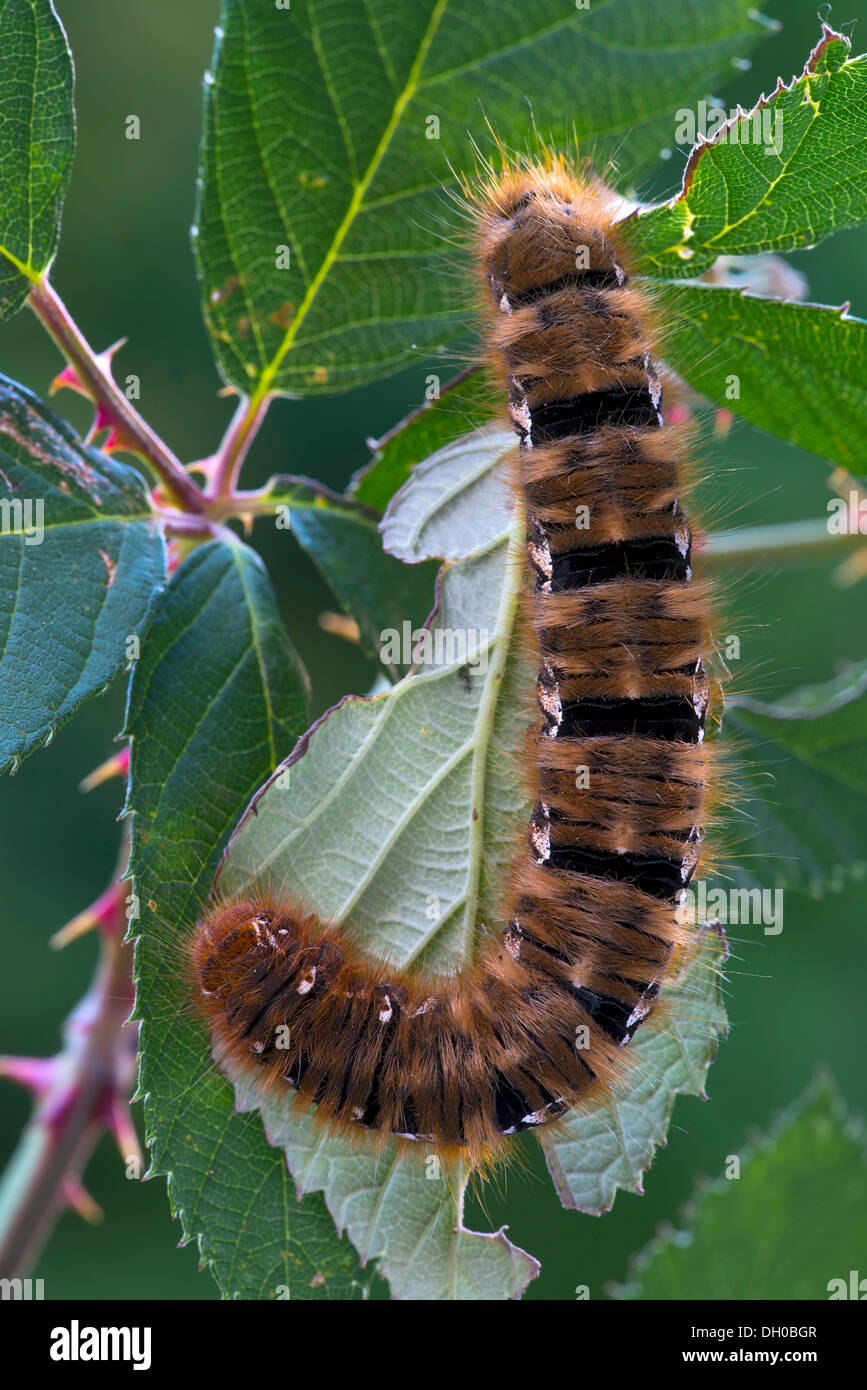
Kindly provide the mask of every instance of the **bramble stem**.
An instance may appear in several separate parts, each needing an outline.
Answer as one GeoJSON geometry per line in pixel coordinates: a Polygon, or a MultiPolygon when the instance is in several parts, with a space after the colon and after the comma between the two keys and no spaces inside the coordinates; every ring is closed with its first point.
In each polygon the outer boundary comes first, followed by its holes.
{"type": "Polygon", "coordinates": [[[208,504],[208,516],[215,522],[234,517],[274,515],[276,504],[274,494],[269,492],[267,483],[264,488],[252,491],[233,491],[221,496],[210,498],[208,504]]]}
{"type": "MultiPolygon", "coordinates": [[[[867,544],[867,538],[856,531],[840,534],[829,532],[826,519],[808,520],[750,527],[712,533],[707,537],[705,548],[697,554],[696,561],[706,571],[720,570],[728,566],[755,563],[773,566],[817,560],[837,560],[867,544]]],[[[236,516],[260,516],[273,514],[277,499],[267,484],[260,490],[230,492],[208,504],[208,514],[214,522],[236,516]]]]}
{"type": "Polygon", "coordinates": [[[706,549],[700,552],[697,560],[703,569],[716,570],[732,564],[756,563],[777,566],[789,561],[834,560],[863,544],[867,538],[856,531],[839,534],[829,532],[826,518],[751,527],[713,533],[708,538],[706,549]]]}
{"type": "MultiPolygon", "coordinates": [[[[170,511],[154,505],[154,514],[161,523],[166,536],[170,537],[202,542],[209,539],[219,539],[232,543],[236,542],[237,537],[222,521],[219,516],[208,514],[199,513],[194,515],[178,511],[170,511]]],[[[228,515],[235,514],[229,511],[228,515]]]]}
{"type": "Polygon", "coordinates": [[[174,502],[186,512],[201,513],[204,509],[203,495],[181,463],[139,414],[114,381],[110,372],[87,342],[58,295],[46,278],[33,285],[27,302],[72,368],[80,382],[113,425],[123,446],[140,455],[150,466],[174,502]]]}
{"type": "Polygon", "coordinates": [[[247,453],[267,413],[272,397],[252,398],[242,397],[214,458],[211,479],[205,494],[208,500],[231,498],[235,492],[240,471],[247,453]]]}
{"type": "Polygon", "coordinates": [[[132,1006],[132,946],[124,942],[123,896],[118,896],[118,921],[112,930],[103,932],[101,958],[93,986],[66,1022],[64,1051],[54,1061],[54,1080],[41,1098],[4,1175],[0,1193],[0,1278],[25,1278],[38,1256],[106,1125],[113,1100],[127,1090],[133,1075],[136,1029],[123,1030],[132,1006]]]}

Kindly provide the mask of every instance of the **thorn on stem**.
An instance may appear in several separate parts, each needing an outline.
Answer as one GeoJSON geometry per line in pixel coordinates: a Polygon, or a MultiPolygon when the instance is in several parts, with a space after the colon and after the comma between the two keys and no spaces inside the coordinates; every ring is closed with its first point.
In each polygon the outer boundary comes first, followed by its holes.
{"type": "Polygon", "coordinates": [[[111,756],[96,768],[79,783],[79,791],[88,792],[115,776],[126,778],[128,774],[130,750],[128,744],[119,752],[111,756]]]}
{"type": "Polygon", "coordinates": [[[63,1180],[60,1189],[61,1198],[66,1205],[77,1212],[82,1218],[90,1224],[99,1224],[104,1218],[104,1212],[95,1200],[91,1197],[78,1177],[68,1174],[63,1180]]]}
{"type": "Polygon", "coordinates": [[[39,1101],[48,1093],[58,1074],[58,1065],[57,1058],[36,1058],[17,1056],[1,1056],[0,1061],[0,1077],[4,1077],[24,1087],[39,1101]]]}
{"type": "Polygon", "coordinates": [[[125,928],[125,921],[122,909],[123,905],[123,884],[114,883],[87,908],[77,915],[51,937],[50,944],[53,949],[60,949],[97,926],[107,936],[125,928]]]}

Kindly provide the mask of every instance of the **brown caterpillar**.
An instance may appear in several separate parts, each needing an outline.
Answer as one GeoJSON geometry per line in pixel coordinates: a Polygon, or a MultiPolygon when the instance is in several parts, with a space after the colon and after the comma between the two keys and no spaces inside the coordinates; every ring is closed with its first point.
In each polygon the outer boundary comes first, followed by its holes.
{"type": "Polygon", "coordinates": [[[199,923],[190,949],[199,1003],[211,1033],[217,1066],[254,1075],[262,1093],[316,1103],[318,1117],[330,1127],[424,1141],[426,1147],[479,1163],[502,1146],[505,1136],[556,1119],[623,1072],[624,1048],[649,1012],[685,938],[675,907],[698,862],[711,757],[703,741],[710,686],[702,664],[710,641],[706,590],[691,577],[691,531],[681,508],[688,444],[681,430],[663,424],[648,294],[630,283],[623,247],[601,186],[551,161],[544,167],[513,169],[491,183],[476,205],[477,257],[484,289],[492,361],[507,387],[509,415],[520,438],[513,481],[527,515],[529,573],[535,588],[527,600],[527,625],[538,652],[538,714],[525,744],[534,814],[503,893],[503,934],[489,933],[474,964],[452,978],[428,979],[372,961],[343,931],[323,925],[291,902],[249,900],[215,905],[199,923]],[[289,1047],[275,1042],[282,1027],[289,1047]]]}

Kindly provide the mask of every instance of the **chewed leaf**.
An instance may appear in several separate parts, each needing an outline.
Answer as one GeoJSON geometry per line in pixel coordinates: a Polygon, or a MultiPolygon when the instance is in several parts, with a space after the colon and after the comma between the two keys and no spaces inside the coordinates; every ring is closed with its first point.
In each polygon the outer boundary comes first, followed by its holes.
{"type": "MultiPolygon", "coordinates": [[[[365,1265],[375,1258],[388,1278],[393,1298],[420,1300],[499,1300],[520,1298],[529,1282],[540,1272],[538,1261],[508,1240],[504,1231],[485,1233],[468,1230],[463,1223],[463,1200],[466,1177],[445,1172],[434,1155],[410,1165],[396,1153],[394,1144],[383,1156],[349,1149],[346,1144],[317,1130],[310,1116],[287,1117],[279,1105],[269,1104],[262,1109],[262,1119],[270,1144],[284,1149],[299,1195],[322,1191],[339,1233],[347,1232],[365,1265]]],[[[240,1084],[236,1088],[236,1105],[241,1112],[258,1108],[258,1099],[240,1084]]]]}
{"type": "Polygon", "coordinates": [[[681,192],[671,201],[634,216],[625,224],[641,273],[670,277],[696,276],[708,268],[718,256],[789,250],[816,244],[832,232],[859,224],[867,215],[867,55],[850,58],[850,40],[823,23],[821,39],[807,59],[802,75],[787,86],[780,80],[770,97],[761,97],[751,112],[741,111],[693,149],[685,171],[681,192]]]}
{"type": "Polygon", "coordinates": [[[588,1113],[569,1116],[555,1136],[542,1134],[541,1141],[558,1194],[564,1206],[597,1215],[611,1208],[617,1190],[642,1192],[642,1176],[651,1164],[656,1148],[664,1142],[677,1094],[702,1095],[705,1078],[726,1024],[720,989],[720,971],[727,955],[724,938],[711,929],[697,936],[694,956],[679,978],[674,979],[661,993],[662,1008],[650,1018],[630,1045],[630,1055],[624,1077],[612,1087],[609,1096],[588,1113]]]}
{"type": "MultiPolygon", "coordinates": [[[[275,894],[299,900],[323,920],[342,924],[377,957],[443,972],[472,960],[483,932],[505,927],[499,895],[515,834],[531,813],[520,783],[518,757],[536,681],[514,641],[519,587],[523,581],[524,518],[516,515],[503,535],[504,503],[479,506],[480,489],[490,488],[489,502],[506,496],[502,448],[510,436],[474,436],[438,453],[394,498],[383,527],[405,554],[431,554],[454,533],[485,548],[444,567],[440,604],[413,672],[390,692],[370,700],[347,699],[312,729],[254,804],[230,843],[220,887],[234,893],[267,884],[275,894]],[[438,530],[437,496],[450,516],[448,529],[438,530]]],[[[335,1220],[346,1228],[362,1255],[378,1254],[382,1271],[405,1297],[455,1297],[448,1280],[468,1235],[454,1228],[454,1208],[418,1168],[399,1166],[394,1142],[378,1160],[362,1134],[356,1147],[317,1134],[308,1120],[269,1104],[264,1117],[273,1139],[283,1145],[296,1181],[322,1189],[335,1220]],[[431,1260],[408,1259],[423,1234],[431,1260]],[[380,1245],[380,1230],[399,1234],[380,1245]]],[[[656,1025],[639,1068],[625,1081],[622,1102],[630,1123],[612,1117],[607,1099],[574,1117],[565,1135],[546,1148],[561,1196],[569,1205],[608,1206],[616,1186],[633,1186],[665,1132],[675,1092],[700,1088],[722,1020],[711,961],[718,956],[715,937],[682,981],[665,994],[673,1005],[670,1021],[656,1025]]],[[[490,1297],[514,1297],[515,1261],[528,1259],[495,1240],[476,1250],[474,1276],[490,1297]]],[[[242,1087],[238,1101],[246,1108],[256,1105],[256,1096],[242,1087]]]]}
{"type": "MultiPolygon", "coordinates": [[[[497,907],[493,883],[509,846],[504,834],[522,800],[506,750],[515,751],[524,725],[522,697],[532,690],[534,673],[509,657],[517,604],[514,556],[522,553],[522,519],[516,518],[509,531],[482,553],[447,566],[441,579],[441,603],[414,672],[390,692],[370,700],[347,699],[306,736],[242,823],[231,843],[220,886],[235,893],[256,882],[301,899],[323,919],[345,923],[372,951],[400,965],[416,959],[435,971],[472,958],[481,922],[494,923],[497,907]]],[[[501,1237],[456,1230],[456,1205],[441,1181],[429,1181],[417,1167],[399,1163],[394,1142],[377,1161],[372,1148],[352,1149],[343,1141],[314,1138],[304,1117],[281,1117],[270,1108],[265,1120],[284,1145],[291,1170],[303,1187],[323,1187],[330,1210],[363,1254],[376,1254],[395,1295],[416,1298],[513,1298],[536,1271],[535,1263],[501,1237]],[[414,1252],[422,1241],[428,1256],[420,1261],[414,1252]],[[352,1193],[351,1215],[342,1208],[352,1193]]],[[[471,485],[465,491],[468,507],[475,513],[471,485]]]]}
{"type": "Polygon", "coordinates": [[[138,641],[165,573],[164,544],[139,473],[79,441],[70,427],[26,389],[0,376],[0,770],[5,772],[42,745],[91,697],[103,691],[138,652],[138,641]]]}

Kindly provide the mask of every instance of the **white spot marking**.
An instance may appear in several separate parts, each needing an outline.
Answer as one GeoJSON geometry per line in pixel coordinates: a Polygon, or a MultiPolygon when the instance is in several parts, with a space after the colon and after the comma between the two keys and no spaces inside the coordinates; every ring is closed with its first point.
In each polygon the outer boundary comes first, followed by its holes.
{"type": "Polygon", "coordinates": [[[316,979],[317,971],[317,967],[313,966],[309,974],[303,978],[298,986],[297,991],[299,995],[307,994],[312,989],[316,979]]]}
{"type": "Polygon", "coordinates": [[[419,1007],[408,1016],[411,1017],[417,1017],[426,1013],[437,1004],[436,996],[426,998],[419,1007]]]}
{"type": "Polygon", "coordinates": [[[503,934],[503,943],[506,950],[516,961],[520,958],[520,942],[521,934],[519,929],[514,929],[510,926],[503,934]]]}
{"type": "Polygon", "coordinates": [[[508,412],[512,422],[520,433],[522,446],[528,449],[532,448],[531,433],[531,415],[525,395],[521,392],[519,400],[510,402],[508,412]]]}
{"type": "Polygon", "coordinates": [[[534,817],[531,821],[530,837],[540,862],[546,862],[550,857],[550,841],[549,808],[542,803],[542,818],[534,817]]]}
{"type": "Polygon", "coordinates": [[[553,722],[552,726],[543,728],[543,735],[550,738],[555,737],[562,722],[562,705],[559,692],[559,686],[555,680],[551,685],[545,678],[538,683],[538,700],[543,711],[553,722]]]}

